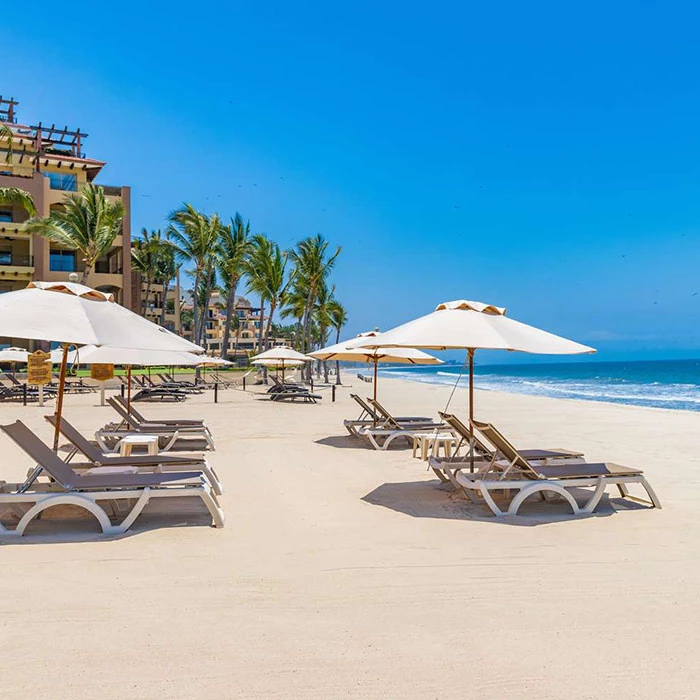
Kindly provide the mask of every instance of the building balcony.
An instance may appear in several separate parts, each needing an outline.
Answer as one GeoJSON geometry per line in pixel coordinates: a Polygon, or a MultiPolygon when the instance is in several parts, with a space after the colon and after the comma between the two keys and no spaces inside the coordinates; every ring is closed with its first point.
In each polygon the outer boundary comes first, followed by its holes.
{"type": "Polygon", "coordinates": [[[34,261],[32,256],[26,255],[20,255],[8,253],[0,253],[0,279],[14,278],[31,279],[34,273],[34,261]]]}
{"type": "Polygon", "coordinates": [[[2,221],[0,224],[0,237],[29,240],[32,236],[26,230],[26,223],[6,222],[2,221]]]}

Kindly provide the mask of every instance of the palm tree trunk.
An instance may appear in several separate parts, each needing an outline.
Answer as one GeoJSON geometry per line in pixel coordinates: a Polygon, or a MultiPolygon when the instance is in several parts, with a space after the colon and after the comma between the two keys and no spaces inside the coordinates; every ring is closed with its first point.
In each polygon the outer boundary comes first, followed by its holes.
{"type": "Polygon", "coordinates": [[[237,285],[234,281],[230,281],[226,307],[226,319],[224,328],[223,341],[221,356],[224,359],[228,359],[228,350],[232,318],[234,313],[235,297],[236,289],[237,285]]]}
{"type": "MultiPolygon", "coordinates": [[[[335,363],[336,365],[336,385],[341,385],[340,374],[340,363],[337,359],[335,363]]],[[[339,342],[340,334],[340,326],[336,330],[336,344],[340,343],[339,342]]]]}
{"type": "Polygon", "coordinates": [[[199,336],[198,329],[198,294],[201,277],[201,271],[198,265],[195,275],[195,281],[193,295],[193,342],[197,345],[199,336]]]}
{"type": "Polygon", "coordinates": [[[275,312],[277,304],[277,301],[271,301],[270,313],[269,314],[266,326],[264,339],[265,341],[265,349],[268,349],[269,339],[272,322],[273,316],[275,312]]]}
{"type": "Polygon", "coordinates": [[[235,334],[234,351],[234,361],[237,361],[237,355],[240,333],[240,326],[238,326],[237,325],[235,334]]]}
{"type": "Polygon", "coordinates": [[[87,281],[90,274],[92,270],[92,265],[86,262],[85,265],[82,275],[80,283],[84,285],[87,285],[87,281]]]}
{"type": "Polygon", "coordinates": [[[258,337],[258,353],[265,351],[263,345],[264,321],[264,312],[265,302],[261,297],[260,318],[260,323],[258,337]]]}

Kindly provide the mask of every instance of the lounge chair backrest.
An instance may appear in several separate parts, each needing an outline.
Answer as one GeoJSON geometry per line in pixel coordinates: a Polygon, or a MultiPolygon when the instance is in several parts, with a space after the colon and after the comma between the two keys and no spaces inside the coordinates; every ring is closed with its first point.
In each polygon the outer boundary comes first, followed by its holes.
{"type": "Polygon", "coordinates": [[[14,386],[21,386],[22,384],[15,376],[6,372],[5,373],[4,372],[5,376],[14,386]]]}
{"type": "Polygon", "coordinates": [[[116,397],[110,397],[107,401],[109,404],[131,428],[137,429],[138,425],[137,421],[129,414],[124,406],[120,402],[116,400],[116,397]]]}
{"type": "Polygon", "coordinates": [[[373,420],[380,420],[380,416],[357,394],[350,394],[351,398],[356,401],[366,414],[367,413],[373,420]]]}
{"type": "MultiPolygon", "coordinates": [[[[60,426],[60,431],[70,442],[92,462],[101,463],[104,458],[101,450],[97,447],[64,418],[62,416],[60,426]]],[[[45,415],[45,418],[49,424],[55,427],[57,421],[55,414],[45,415]]]]}
{"type": "Polygon", "coordinates": [[[27,454],[39,465],[45,469],[55,480],[65,488],[71,488],[77,484],[80,478],[61,458],[32,431],[19,420],[11,424],[0,426],[5,433],[27,454]]]}
{"type": "Polygon", "coordinates": [[[525,476],[539,478],[539,474],[506,438],[492,424],[478,421],[472,419],[471,423],[474,429],[479,431],[496,449],[502,457],[512,464],[514,468],[521,470],[525,476]]]}
{"type": "Polygon", "coordinates": [[[122,405],[124,410],[128,412],[135,420],[139,422],[144,423],[148,422],[146,418],[136,409],[132,403],[131,407],[128,407],[126,399],[120,395],[116,395],[112,398],[116,401],[122,405]]]}
{"type": "Polygon", "coordinates": [[[392,427],[400,430],[402,426],[396,420],[377,400],[368,397],[367,400],[376,411],[382,419],[386,420],[392,427]]]}
{"type": "Polygon", "coordinates": [[[486,455],[492,456],[492,450],[487,447],[479,438],[477,434],[470,435],[469,428],[458,418],[453,414],[438,412],[439,416],[459,435],[466,444],[473,442],[476,452],[486,455]]]}

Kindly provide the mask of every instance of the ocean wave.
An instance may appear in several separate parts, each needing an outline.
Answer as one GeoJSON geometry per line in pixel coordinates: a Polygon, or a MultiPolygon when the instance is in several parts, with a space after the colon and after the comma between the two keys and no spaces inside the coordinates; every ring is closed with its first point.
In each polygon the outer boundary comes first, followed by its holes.
{"type": "MultiPolygon", "coordinates": [[[[505,372],[476,374],[474,383],[477,389],[531,395],[595,401],[651,407],[678,409],[700,411],[700,372],[697,384],[687,381],[659,381],[650,377],[648,381],[641,381],[628,377],[616,377],[600,373],[590,374],[586,377],[555,377],[550,366],[545,372],[546,376],[519,376],[505,372]]],[[[468,374],[455,371],[438,370],[428,371],[425,367],[418,371],[403,368],[388,372],[380,369],[380,375],[445,386],[464,386],[468,381],[468,374]]],[[[532,373],[537,371],[535,366],[529,366],[527,372],[532,373]]],[[[569,367],[564,366],[563,373],[572,371],[569,367]]]]}

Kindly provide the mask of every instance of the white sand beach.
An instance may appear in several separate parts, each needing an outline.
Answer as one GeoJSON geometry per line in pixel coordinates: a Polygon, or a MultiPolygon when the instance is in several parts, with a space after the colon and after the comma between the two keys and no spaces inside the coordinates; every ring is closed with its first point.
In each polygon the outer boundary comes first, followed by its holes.
{"type": "MultiPolygon", "coordinates": [[[[340,389],[333,405],[327,389],[320,405],[277,405],[249,392],[226,391],[216,406],[209,391],[180,405],[140,404],[145,416],[203,417],[214,433],[218,450],[209,456],[225,483],[226,529],[212,529],[204,511],[169,515],[147,511],[125,537],[104,540],[91,522],[89,533],[63,534],[59,539],[34,535],[0,545],[4,573],[0,585],[0,644],[3,664],[2,697],[67,699],[350,698],[413,698],[670,699],[696,698],[700,689],[700,615],[699,414],[477,391],[476,417],[495,422],[518,446],[581,449],[587,458],[643,467],[664,508],[648,509],[610,494],[594,516],[576,519],[556,504],[534,503],[525,516],[498,520],[445,487],[405,448],[378,453],[347,436],[341,421],[358,413],[347,395],[353,390],[366,394],[370,388],[354,379],[354,387],[340,389]]],[[[444,407],[450,388],[383,379],[380,389],[383,402],[397,413],[431,415],[444,407]]],[[[66,397],[66,416],[87,434],[114,417],[109,407],[96,407],[97,395],[66,397]]],[[[0,404],[0,422],[22,419],[48,439],[51,431],[41,416],[53,409],[0,404]]],[[[3,480],[22,480],[31,462],[2,434],[3,480]]],[[[458,391],[451,408],[464,415],[465,390],[458,391]]],[[[54,522],[56,532],[71,532],[54,522]]]]}

